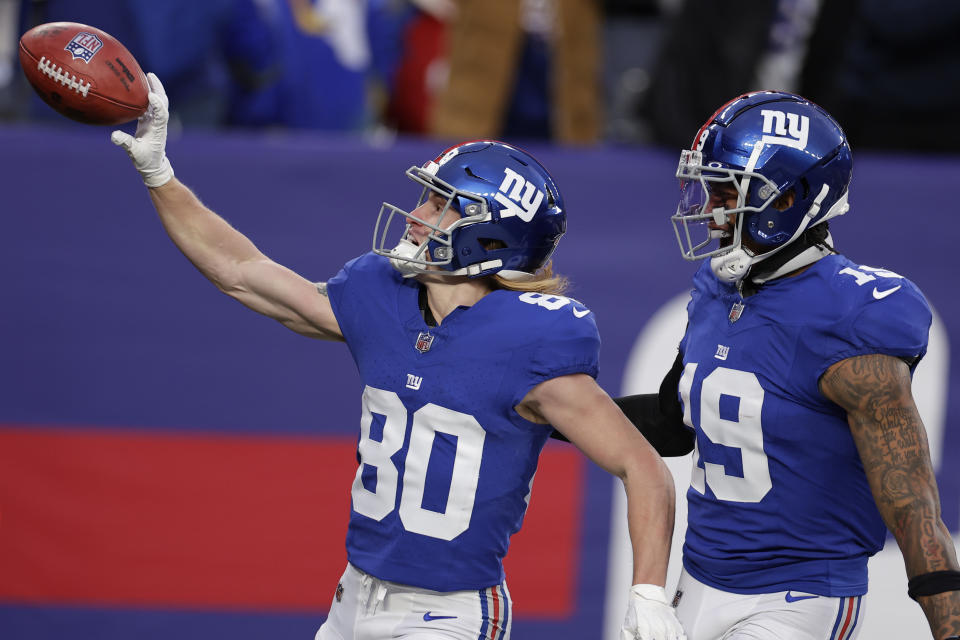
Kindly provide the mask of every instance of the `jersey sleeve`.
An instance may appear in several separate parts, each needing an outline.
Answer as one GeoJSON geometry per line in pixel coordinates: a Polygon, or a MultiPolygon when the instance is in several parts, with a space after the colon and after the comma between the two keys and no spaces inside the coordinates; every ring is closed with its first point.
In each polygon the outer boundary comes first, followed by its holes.
{"type": "Polygon", "coordinates": [[[886,307],[881,300],[865,306],[853,321],[860,341],[864,349],[898,357],[919,360],[926,352],[930,327],[932,322],[932,313],[927,302],[917,289],[910,284],[902,297],[890,300],[886,307]]]}
{"type": "Polygon", "coordinates": [[[392,275],[396,273],[382,257],[367,253],[350,261],[332,278],[327,283],[327,292],[333,311],[345,340],[349,346],[364,335],[362,328],[357,323],[368,314],[371,300],[381,300],[388,295],[387,286],[393,280],[392,275]]]}
{"type": "Polygon", "coordinates": [[[899,282],[900,290],[886,297],[876,298],[872,287],[860,291],[846,316],[834,326],[826,326],[807,334],[808,347],[821,353],[823,357],[816,371],[817,381],[831,365],[848,358],[871,354],[883,354],[910,360],[915,364],[926,353],[929,329],[932,321],[932,313],[926,300],[915,284],[902,278],[899,282]]]}
{"type": "MultiPolygon", "coordinates": [[[[561,376],[582,373],[596,378],[599,371],[599,358],[600,338],[592,312],[582,317],[575,316],[568,307],[556,311],[536,310],[539,314],[549,321],[530,327],[531,340],[528,347],[515,353],[511,367],[519,378],[515,388],[514,404],[519,403],[532,388],[544,381],[561,376]]],[[[578,303],[574,303],[573,309],[582,308],[578,303]]]]}
{"type": "MultiPolygon", "coordinates": [[[[717,289],[717,280],[713,275],[708,261],[705,261],[697,270],[693,278],[692,287],[686,309],[687,313],[687,323],[688,327],[693,319],[696,318],[700,300],[709,295],[717,289]]],[[[687,338],[687,331],[685,331],[680,343],[679,349],[682,354],[685,350],[687,338]]]]}

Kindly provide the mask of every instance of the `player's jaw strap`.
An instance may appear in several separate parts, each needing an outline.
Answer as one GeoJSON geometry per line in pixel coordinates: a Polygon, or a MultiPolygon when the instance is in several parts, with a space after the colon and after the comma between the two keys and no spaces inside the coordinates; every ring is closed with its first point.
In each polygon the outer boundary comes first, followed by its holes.
{"type": "Polygon", "coordinates": [[[829,227],[826,223],[816,225],[808,229],[795,241],[769,258],[754,265],[748,277],[753,284],[760,285],[815,262],[821,258],[832,253],[832,239],[829,233],[829,227]]]}

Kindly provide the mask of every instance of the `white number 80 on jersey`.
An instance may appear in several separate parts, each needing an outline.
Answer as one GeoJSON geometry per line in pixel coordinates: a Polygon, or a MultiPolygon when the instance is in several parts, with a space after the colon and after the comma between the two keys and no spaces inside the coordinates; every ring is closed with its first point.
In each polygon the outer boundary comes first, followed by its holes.
{"type": "Polygon", "coordinates": [[[398,487],[399,473],[391,458],[403,445],[408,417],[408,411],[396,393],[367,386],[364,391],[359,446],[360,461],[352,487],[353,510],[379,522],[394,510],[399,489],[400,495],[398,515],[406,531],[450,541],[469,528],[475,500],[486,432],[473,416],[430,403],[413,412],[409,447],[406,456],[402,487],[398,487]],[[445,511],[441,513],[422,508],[429,460],[436,432],[456,436],[457,442],[452,477],[445,511]],[[378,441],[370,438],[374,414],[382,415],[384,419],[382,440],[378,441]],[[376,468],[376,488],[372,492],[363,483],[362,476],[365,466],[376,468]]]}

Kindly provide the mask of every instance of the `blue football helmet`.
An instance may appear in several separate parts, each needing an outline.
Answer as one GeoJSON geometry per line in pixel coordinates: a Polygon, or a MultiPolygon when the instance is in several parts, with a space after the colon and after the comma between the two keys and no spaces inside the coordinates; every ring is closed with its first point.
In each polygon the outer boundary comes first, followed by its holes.
{"type": "Polygon", "coordinates": [[[499,141],[479,140],[456,145],[422,166],[409,168],[405,174],[423,187],[417,208],[432,194],[439,194],[446,203],[440,218],[451,208],[461,217],[445,230],[393,205],[383,202],[374,232],[373,252],[390,258],[391,264],[407,277],[423,273],[432,267],[457,275],[476,277],[497,273],[508,279],[527,279],[548,262],[566,228],[566,214],[562,197],[552,177],[540,163],[525,151],[499,141]],[[419,246],[410,231],[410,219],[431,229],[426,242],[419,246]],[[403,233],[398,242],[389,238],[390,225],[397,220],[403,220],[403,233]]]}
{"type": "Polygon", "coordinates": [[[680,179],[681,200],[672,220],[684,259],[695,260],[710,257],[712,270],[722,281],[735,282],[743,278],[754,264],[768,258],[801,237],[806,229],[846,212],[848,208],[847,197],[852,168],[851,150],[842,129],[832,117],[817,105],[797,95],[773,91],[760,91],[743,95],[722,106],[702,127],[694,140],[693,148],[682,152],[676,176],[680,179]],[[711,200],[711,193],[719,183],[736,190],[738,204],[732,208],[711,200]],[[793,203],[785,208],[785,199],[774,205],[778,198],[792,190],[793,203]],[[734,220],[730,231],[716,229],[731,221],[731,213],[734,220]]]}

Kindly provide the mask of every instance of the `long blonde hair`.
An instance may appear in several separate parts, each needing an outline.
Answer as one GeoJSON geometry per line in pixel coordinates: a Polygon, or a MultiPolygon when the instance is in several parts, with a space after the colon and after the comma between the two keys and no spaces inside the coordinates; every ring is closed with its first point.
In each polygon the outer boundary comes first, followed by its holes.
{"type": "Polygon", "coordinates": [[[569,289],[570,283],[568,277],[553,273],[552,260],[535,273],[532,279],[526,280],[513,280],[507,279],[497,274],[490,275],[490,284],[493,289],[502,289],[521,292],[533,292],[554,295],[562,295],[569,289]]]}

